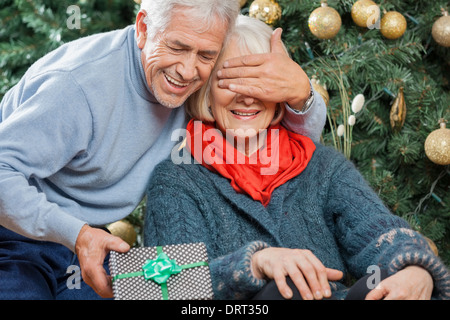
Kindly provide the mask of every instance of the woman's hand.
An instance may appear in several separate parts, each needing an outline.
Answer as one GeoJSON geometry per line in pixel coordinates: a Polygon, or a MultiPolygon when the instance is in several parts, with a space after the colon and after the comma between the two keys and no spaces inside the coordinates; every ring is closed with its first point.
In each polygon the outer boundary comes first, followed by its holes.
{"type": "Polygon", "coordinates": [[[429,272],[423,268],[418,266],[408,266],[391,276],[381,281],[379,285],[366,296],[366,300],[430,300],[433,288],[433,280],[429,272]]]}
{"type": "Polygon", "coordinates": [[[308,250],[281,248],[267,248],[255,253],[252,257],[252,272],[255,277],[261,279],[266,277],[275,280],[279,291],[284,298],[289,299],[294,295],[286,282],[286,276],[290,277],[298,289],[303,299],[307,300],[327,298],[331,296],[331,291],[328,281],[336,281],[342,278],[343,273],[338,270],[326,268],[314,254],[308,250]]]}

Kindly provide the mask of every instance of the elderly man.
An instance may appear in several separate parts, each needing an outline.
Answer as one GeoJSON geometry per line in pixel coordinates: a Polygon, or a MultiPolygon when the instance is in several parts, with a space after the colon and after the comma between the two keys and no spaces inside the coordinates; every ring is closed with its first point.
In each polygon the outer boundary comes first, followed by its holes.
{"type": "MultiPolygon", "coordinates": [[[[168,156],[176,142],[171,140],[172,130],[185,127],[187,119],[182,105],[186,99],[206,82],[239,12],[238,1],[204,0],[152,0],[143,2],[135,24],[122,30],[87,37],[67,44],[43,57],[31,67],[18,84],[6,94],[0,106],[0,299],[61,299],[113,297],[105,259],[110,250],[125,252],[130,248],[125,242],[101,229],[104,225],[125,218],[142,199],[149,177],[155,165],[168,156]],[[70,275],[80,265],[83,283],[70,285],[70,275]]],[[[293,130],[318,139],[325,121],[325,106],[319,96],[312,91],[307,76],[280,48],[280,29],[273,36],[271,54],[231,59],[218,74],[221,86],[248,95],[247,101],[257,98],[285,102],[287,111],[283,123],[293,130]]]]}

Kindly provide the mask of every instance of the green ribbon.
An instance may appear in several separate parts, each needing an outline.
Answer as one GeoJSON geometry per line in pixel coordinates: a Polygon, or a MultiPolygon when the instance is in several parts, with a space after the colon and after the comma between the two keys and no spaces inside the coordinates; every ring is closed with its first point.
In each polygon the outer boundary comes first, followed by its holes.
{"type": "Polygon", "coordinates": [[[175,260],[169,258],[163,251],[161,246],[156,247],[157,251],[157,258],[153,260],[147,260],[143,266],[141,271],[123,274],[118,274],[112,278],[112,282],[117,281],[115,280],[140,276],[144,276],[145,280],[151,280],[160,285],[162,292],[162,296],[163,300],[168,300],[169,298],[167,286],[167,281],[171,276],[179,273],[185,269],[192,268],[200,266],[208,266],[208,263],[206,261],[202,261],[194,263],[178,266],[175,260]]]}

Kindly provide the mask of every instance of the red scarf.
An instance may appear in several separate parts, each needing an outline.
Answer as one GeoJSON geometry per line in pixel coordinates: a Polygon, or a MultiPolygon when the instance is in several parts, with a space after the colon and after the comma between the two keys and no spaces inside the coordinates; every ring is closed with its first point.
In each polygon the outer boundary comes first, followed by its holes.
{"type": "Polygon", "coordinates": [[[240,193],[247,193],[255,200],[260,201],[265,207],[269,204],[272,192],[276,188],[292,178],[298,175],[305,169],[313,154],[316,147],[310,138],[289,131],[280,125],[272,126],[267,129],[266,142],[262,148],[248,157],[237,150],[233,146],[220,131],[212,125],[192,120],[187,124],[187,146],[195,160],[213,172],[217,172],[230,181],[233,188],[240,193]]]}

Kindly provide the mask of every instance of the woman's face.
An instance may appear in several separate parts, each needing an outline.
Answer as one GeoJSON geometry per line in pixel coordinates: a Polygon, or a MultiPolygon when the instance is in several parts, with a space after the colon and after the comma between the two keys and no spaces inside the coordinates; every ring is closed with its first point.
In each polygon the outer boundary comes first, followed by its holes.
{"type": "MultiPolygon", "coordinates": [[[[256,135],[260,129],[267,129],[274,117],[276,109],[276,103],[260,101],[251,97],[235,93],[227,89],[220,88],[218,84],[219,80],[214,72],[211,84],[210,95],[211,111],[216,122],[216,126],[224,135],[229,129],[229,133],[234,133],[235,136],[242,137],[251,137],[256,135]],[[244,131],[235,131],[241,129],[244,131]]],[[[217,64],[219,70],[227,59],[237,57],[242,55],[235,41],[231,41],[228,45],[220,60],[217,64]]]]}

